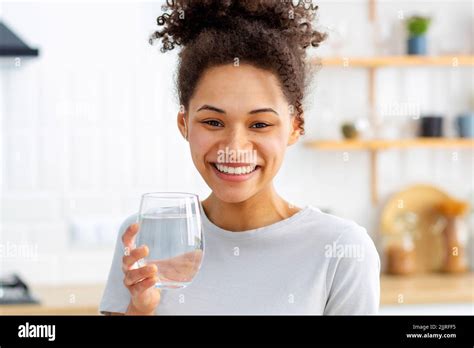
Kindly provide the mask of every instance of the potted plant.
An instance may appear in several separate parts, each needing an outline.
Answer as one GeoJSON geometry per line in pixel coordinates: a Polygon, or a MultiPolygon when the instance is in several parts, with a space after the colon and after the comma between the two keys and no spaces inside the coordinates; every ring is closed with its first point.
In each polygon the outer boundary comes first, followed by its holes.
{"type": "Polygon", "coordinates": [[[419,16],[413,16],[407,19],[407,28],[409,36],[408,39],[408,54],[413,55],[425,55],[427,52],[426,33],[431,23],[431,19],[427,17],[419,16]]]}

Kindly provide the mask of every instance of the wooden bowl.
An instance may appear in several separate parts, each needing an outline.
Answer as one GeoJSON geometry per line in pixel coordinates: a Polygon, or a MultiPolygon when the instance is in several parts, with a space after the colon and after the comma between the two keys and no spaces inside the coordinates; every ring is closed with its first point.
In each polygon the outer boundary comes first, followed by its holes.
{"type": "Polygon", "coordinates": [[[418,218],[417,227],[417,232],[414,236],[413,241],[415,245],[416,257],[416,272],[427,272],[438,271],[442,265],[444,245],[442,234],[436,228],[436,223],[439,217],[437,207],[448,200],[452,199],[447,193],[434,186],[426,184],[416,184],[405,189],[393,195],[386,204],[382,211],[380,225],[380,230],[383,236],[393,235],[400,233],[396,227],[396,222],[404,213],[411,212],[416,214],[418,218]]]}

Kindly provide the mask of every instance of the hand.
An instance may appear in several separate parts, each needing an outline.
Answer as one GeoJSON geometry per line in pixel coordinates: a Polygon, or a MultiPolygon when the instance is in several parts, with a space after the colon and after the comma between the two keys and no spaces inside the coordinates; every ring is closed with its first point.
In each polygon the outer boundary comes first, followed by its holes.
{"type": "Polygon", "coordinates": [[[144,245],[134,249],[134,241],[140,226],[136,223],[129,226],[122,236],[123,244],[125,248],[125,255],[122,262],[122,269],[124,273],[124,283],[131,295],[131,300],[126,314],[136,314],[140,315],[153,314],[160,302],[161,295],[159,289],[154,286],[158,279],[158,269],[156,265],[152,264],[137,268],[134,266],[137,261],[147,256],[149,252],[148,246],[144,245]]]}

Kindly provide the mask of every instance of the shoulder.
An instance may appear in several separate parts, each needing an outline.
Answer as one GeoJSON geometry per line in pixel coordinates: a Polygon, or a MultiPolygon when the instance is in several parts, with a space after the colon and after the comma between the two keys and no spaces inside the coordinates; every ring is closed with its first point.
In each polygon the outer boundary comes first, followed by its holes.
{"type": "Polygon", "coordinates": [[[306,239],[312,240],[326,266],[326,281],[325,288],[327,299],[324,314],[374,314],[378,312],[380,293],[380,285],[379,281],[380,271],[380,259],[375,244],[365,228],[354,221],[323,212],[317,208],[311,207],[309,212],[305,216],[306,224],[311,227],[312,233],[318,237],[306,239]]]}
{"type": "Polygon", "coordinates": [[[354,221],[331,214],[323,212],[318,208],[311,206],[305,207],[305,213],[301,220],[303,226],[307,227],[309,231],[321,240],[328,241],[336,241],[350,243],[364,243],[373,244],[372,240],[365,228],[354,221]]]}
{"type": "Polygon", "coordinates": [[[326,213],[315,207],[310,206],[305,209],[305,213],[302,217],[301,222],[301,229],[304,233],[305,241],[319,250],[323,249],[326,258],[332,259],[339,262],[341,258],[346,259],[356,258],[360,259],[361,256],[368,261],[379,265],[380,261],[379,256],[374,243],[366,228],[352,220],[340,217],[332,214],[326,213]]]}

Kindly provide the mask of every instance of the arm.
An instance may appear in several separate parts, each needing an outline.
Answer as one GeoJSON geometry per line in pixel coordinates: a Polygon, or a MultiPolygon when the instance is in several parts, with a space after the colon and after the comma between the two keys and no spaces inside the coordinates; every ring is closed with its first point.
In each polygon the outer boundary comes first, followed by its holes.
{"type": "Polygon", "coordinates": [[[341,235],[336,242],[337,246],[346,247],[353,252],[347,252],[343,255],[332,260],[334,264],[328,283],[330,287],[324,312],[324,314],[333,315],[359,315],[378,314],[380,295],[380,259],[374,244],[364,228],[357,226],[357,228],[352,228],[341,235]]]}

